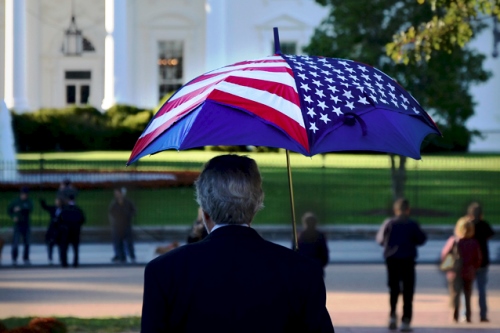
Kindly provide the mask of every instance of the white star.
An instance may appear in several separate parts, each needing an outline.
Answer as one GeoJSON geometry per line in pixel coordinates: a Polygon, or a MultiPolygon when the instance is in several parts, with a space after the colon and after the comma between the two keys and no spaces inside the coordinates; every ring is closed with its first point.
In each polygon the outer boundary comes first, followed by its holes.
{"type": "Polygon", "coordinates": [[[365,66],[360,65],[356,66],[359,67],[357,68],[363,72],[363,73],[367,71],[367,68],[366,70],[365,66]]]}
{"type": "Polygon", "coordinates": [[[378,81],[382,81],[382,76],[381,76],[376,73],[374,73],[374,75],[378,81]]]}
{"type": "Polygon", "coordinates": [[[343,113],[340,108],[341,107],[333,107],[333,113],[334,111],[337,115],[338,117],[340,114],[344,114],[343,113]]]}
{"type": "Polygon", "coordinates": [[[376,103],[377,103],[377,99],[372,93],[369,97],[376,103]]]}
{"type": "Polygon", "coordinates": [[[327,76],[332,75],[329,71],[325,70],[321,70],[322,73],[327,76]]]}
{"type": "Polygon", "coordinates": [[[367,81],[371,81],[370,77],[366,74],[361,74],[362,77],[367,81]]]}
{"type": "Polygon", "coordinates": [[[389,95],[393,98],[391,99],[396,99],[396,95],[392,92],[389,92],[389,95]]]}
{"type": "Polygon", "coordinates": [[[396,100],[392,99],[391,101],[394,105],[395,103],[396,108],[397,107],[399,106],[396,100]]]}
{"type": "Polygon", "coordinates": [[[306,75],[303,73],[299,73],[298,75],[301,79],[306,80],[306,75]]]}
{"type": "Polygon", "coordinates": [[[402,94],[400,94],[400,98],[403,99],[404,102],[409,104],[409,102],[407,98],[402,94]]]}
{"type": "Polygon", "coordinates": [[[355,108],[353,104],[353,102],[347,102],[346,105],[346,107],[350,108],[351,110],[355,108]]]}
{"type": "Polygon", "coordinates": [[[386,95],[384,91],[382,90],[380,90],[379,93],[381,95],[384,97],[386,97],[386,95]]]}
{"type": "Polygon", "coordinates": [[[360,100],[359,98],[358,102],[367,105],[365,104],[370,104],[366,99],[366,97],[360,97],[360,100]]]}
{"type": "Polygon", "coordinates": [[[314,108],[312,107],[307,107],[308,111],[307,113],[310,117],[315,118],[313,117],[317,114],[314,112],[314,108]]]}
{"type": "Polygon", "coordinates": [[[322,90],[318,89],[314,89],[316,90],[315,94],[319,96],[320,98],[325,97],[325,96],[322,90]]]}
{"type": "Polygon", "coordinates": [[[318,80],[313,80],[312,83],[316,85],[318,87],[322,86],[321,82],[318,80]]]}
{"type": "Polygon", "coordinates": [[[338,74],[342,74],[342,71],[338,69],[335,68],[331,70],[335,72],[338,74]]]}
{"type": "Polygon", "coordinates": [[[324,121],[326,125],[328,122],[328,121],[332,121],[328,118],[327,114],[321,114],[320,120],[324,121]]]}
{"type": "Polygon", "coordinates": [[[381,98],[380,97],[380,101],[384,103],[384,104],[388,104],[388,103],[385,99],[381,98]]]}
{"type": "Polygon", "coordinates": [[[310,103],[312,103],[313,102],[310,96],[306,95],[303,96],[305,96],[304,101],[310,103]]]}
{"type": "Polygon", "coordinates": [[[345,67],[349,66],[348,62],[344,61],[338,61],[338,63],[344,65],[345,67]]]}
{"type": "Polygon", "coordinates": [[[344,96],[348,99],[353,98],[353,97],[350,90],[344,90],[343,96],[344,96]]]}
{"type": "Polygon", "coordinates": [[[389,84],[387,84],[387,88],[388,86],[391,90],[392,91],[396,90],[395,89],[395,87],[393,85],[389,84]]]}
{"type": "Polygon", "coordinates": [[[301,88],[305,90],[306,92],[310,90],[311,88],[310,89],[306,83],[301,83],[301,88]]]}
{"type": "Polygon", "coordinates": [[[348,76],[352,79],[352,80],[357,81],[359,80],[357,76],[356,78],[356,76],[351,74],[351,75],[348,76]]]}
{"type": "Polygon", "coordinates": [[[311,75],[315,77],[316,77],[319,75],[315,72],[310,72],[310,76],[311,75]]]}
{"type": "Polygon", "coordinates": [[[336,105],[340,100],[337,96],[331,95],[330,95],[330,99],[334,101],[336,105]]]}
{"type": "Polygon", "coordinates": [[[314,69],[318,69],[318,67],[312,64],[309,66],[314,69]]]}
{"type": "Polygon", "coordinates": [[[361,90],[359,91],[364,92],[364,87],[362,86],[356,86],[356,89],[361,90]]]}
{"type": "Polygon", "coordinates": [[[368,87],[368,88],[372,93],[373,94],[377,93],[376,92],[374,88],[372,87],[368,87]]]}
{"type": "Polygon", "coordinates": [[[327,109],[327,107],[324,101],[319,101],[318,105],[317,106],[322,108],[322,110],[325,110],[326,107],[327,109]]]}
{"type": "Polygon", "coordinates": [[[350,86],[349,84],[345,82],[343,82],[339,83],[347,88],[350,86]]]}
{"type": "Polygon", "coordinates": [[[330,68],[334,67],[329,63],[326,63],[325,62],[324,67],[330,68]]]}
{"type": "Polygon", "coordinates": [[[320,58],[319,57],[318,62],[321,62],[326,63],[327,62],[326,58],[320,58]]]}
{"type": "Polygon", "coordinates": [[[296,68],[296,69],[300,71],[304,71],[305,70],[302,66],[301,68],[301,65],[297,65],[296,68]]]}
{"type": "Polygon", "coordinates": [[[324,79],[326,80],[325,81],[329,82],[330,83],[334,82],[333,81],[333,79],[329,77],[328,77],[324,79]]]}
{"type": "Polygon", "coordinates": [[[341,75],[337,75],[337,77],[343,81],[347,80],[347,78],[346,77],[341,75]]]}
{"type": "Polygon", "coordinates": [[[337,86],[329,86],[328,89],[329,90],[333,93],[334,93],[338,92],[337,88],[335,87],[337,86]]]}
{"type": "Polygon", "coordinates": [[[380,90],[384,90],[383,86],[380,82],[376,82],[375,84],[380,90]]]}
{"type": "Polygon", "coordinates": [[[351,73],[355,72],[353,71],[355,70],[349,67],[347,68],[345,68],[345,70],[351,73]]]}
{"type": "Polygon", "coordinates": [[[414,106],[412,110],[417,114],[421,113],[419,112],[414,106]]]}
{"type": "Polygon", "coordinates": [[[363,83],[365,84],[365,86],[369,87],[370,90],[372,87],[373,87],[371,83],[367,82],[363,83]]]}
{"type": "Polygon", "coordinates": [[[406,111],[408,108],[408,106],[406,104],[402,103],[401,105],[406,111]]]}
{"type": "Polygon", "coordinates": [[[309,130],[312,130],[315,134],[318,129],[315,124],[316,123],[310,123],[310,127],[309,130]]]}

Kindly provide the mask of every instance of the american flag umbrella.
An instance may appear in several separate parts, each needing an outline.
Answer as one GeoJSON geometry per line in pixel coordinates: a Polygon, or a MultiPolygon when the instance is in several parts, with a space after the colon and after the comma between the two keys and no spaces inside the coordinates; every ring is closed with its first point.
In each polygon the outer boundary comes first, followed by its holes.
{"type": "Polygon", "coordinates": [[[284,55],[279,52],[279,39],[275,28],[276,54],[265,58],[240,62],[214,70],[197,77],[183,86],[161,107],[137,141],[127,164],[133,163],[143,156],[170,149],[182,150],[209,145],[248,145],[273,147],[286,149],[290,189],[294,238],[296,245],[296,227],[288,150],[308,156],[328,152],[351,151],[376,151],[402,155],[420,160],[420,147],[423,140],[429,134],[441,134],[431,118],[413,97],[393,79],[374,67],[351,60],[300,55],[284,55]]]}

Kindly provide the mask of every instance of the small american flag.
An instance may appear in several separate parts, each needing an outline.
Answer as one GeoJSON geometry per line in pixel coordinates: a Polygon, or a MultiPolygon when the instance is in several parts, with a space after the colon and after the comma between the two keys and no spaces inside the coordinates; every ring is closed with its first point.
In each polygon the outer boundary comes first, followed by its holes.
{"type": "Polygon", "coordinates": [[[136,143],[131,156],[131,160],[159,136],[175,123],[209,101],[228,106],[256,115],[266,122],[279,128],[304,148],[305,153],[311,153],[311,147],[326,134],[345,123],[346,118],[358,116],[375,108],[416,115],[423,111],[419,104],[391,78],[382,72],[370,66],[349,60],[307,56],[276,55],[261,59],[241,62],[215,70],[199,76],[182,87],[162,106],[136,143]]]}

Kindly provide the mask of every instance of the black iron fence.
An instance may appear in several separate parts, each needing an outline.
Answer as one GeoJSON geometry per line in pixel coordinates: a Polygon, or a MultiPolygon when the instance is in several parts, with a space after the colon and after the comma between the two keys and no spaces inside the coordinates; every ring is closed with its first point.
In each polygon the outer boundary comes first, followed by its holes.
{"type": "MultiPolygon", "coordinates": [[[[48,222],[48,214],[40,207],[39,200],[43,198],[49,203],[53,201],[60,182],[66,178],[70,179],[78,189],[77,203],[87,212],[87,226],[108,226],[107,210],[115,187],[127,187],[127,196],[137,205],[137,215],[134,222],[138,225],[188,225],[195,219],[197,210],[192,183],[203,164],[210,157],[202,156],[194,158],[178,158],[167,161],[154,160],[145,162],[141,161],[126,169],[124,160],[97,161],[50,159],[21,159],[14,163],[0,162],[0,227],[9,227],[13,224],[7,213],[7,205],[16,197],[21,186],[28,186],[35,208],[32,214],[32,226],[45,226],[48,222]]],[[[378,224],[391,213],[393,179],[390,166],[390,158],[386,155],[351,155],[333,154],[308,158],[292,154],[292,172],[296,214],[298,218],[306,211],[316,212],[322,224],[336,225],[351,224],[378,224]]],[[[474,200],[482,203],[485,211],[485,218],[494,224],[500,224],[500,156],[464,155],[460,156],[424,156],[423,161],[407,160],[404,177],[404,194],[411,201],[413,215],[423,224],[453,224],[465,211],[467,204],[474,200]]],[[[264,210],[256,216],[255,225],[276,224],[287,225],[290,221],[290,201],[284,154],[254,154],[263,175],[263,184],[266,195],[264,210]]]]}

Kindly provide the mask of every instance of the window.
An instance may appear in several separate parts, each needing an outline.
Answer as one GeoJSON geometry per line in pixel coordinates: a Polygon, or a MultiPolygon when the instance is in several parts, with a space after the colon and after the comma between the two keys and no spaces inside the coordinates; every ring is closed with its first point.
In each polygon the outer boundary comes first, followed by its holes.
{"type": "Polygon", "coordinates": [[[66,103],[68,105],[83,105],[88,104],[90,93],[90,87],[91,71],[66,71],[65,74],[66,103]]]}
{"type": "Polygon", "coordinates": [[[158,63],[159,85],[159,100],[161,100],[165,95],[174,92],[183,85],[183,41],[160,41],[158,44],[158,63]]]}

